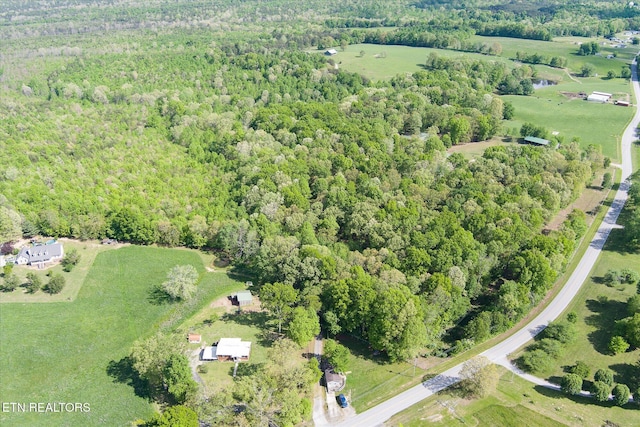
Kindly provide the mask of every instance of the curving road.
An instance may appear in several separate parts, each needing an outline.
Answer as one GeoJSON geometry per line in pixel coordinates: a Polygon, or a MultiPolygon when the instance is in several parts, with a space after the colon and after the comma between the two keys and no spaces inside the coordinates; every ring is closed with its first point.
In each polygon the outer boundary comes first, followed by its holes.
{"type": "MultiPolygon", "coordinates": [[[[598,230],[578,265],[563,288],[545,309],[529,323],[508,338],[480,354],[493,362],[504,366],[526,379],[537,384],[556,387],[543,380],[521,372],[509,362],[508,355],[524,345],[560,315],[575,296],[587,278],[601,251],[612,229],[619,228],[616,221],[627,199],[627,194],[630,183],[628,179],[632,173],[631,146],[636,137],[636,129],[640,121],[640,109],[636,108],[635,115],[625,131],[621,140],[622,150],[622,179],[614,200],[598,230]]],[[[414,387],[340,424],[345,427],[363,427],[378,426],[395,414],[460,381],[459,372],[462,367],[462,363],[414,387]]],[[[638,103],[640,101],[640,86],[638,82],[637,63],[632,63],[632,86],[638,103]]]]}

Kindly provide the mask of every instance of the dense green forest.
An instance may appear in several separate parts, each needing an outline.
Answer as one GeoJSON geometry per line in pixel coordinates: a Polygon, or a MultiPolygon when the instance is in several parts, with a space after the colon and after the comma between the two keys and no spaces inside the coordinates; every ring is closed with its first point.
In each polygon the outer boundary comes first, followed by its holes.
{"type": "MultiPolygon", "coordinates": [[[[296,290],[290,305],[319,320],[329,332],[357,334],[394,361],[422,354],[442,355],[461,350],[511,326],[543,297],[567,262],[586,227],[585,214],[575,210],[559,229],[542,234],[546,222],[576,198],[606,161],[597,145],[583,150],[574,142],[562,143],[558,149],[511,144],[489,148],[475,161],[445,151],[450,146],[504,135],[502,121],[513,116],[513,107],[500,98],[501,94],[530,95],[535,70],[526,64],[510,69],[503,62],[427,57],[422,71],[376,83],[338,68],[331,58],[308,52],[313,48],[363,42],[483,50],[466,41],[475,34],[546,40],[555,35],[603,35],[638,26],[638,10],[623,3],[595,2],[587,9],[577,2],[466,2],[408,1],[282,2],[109,2],[103,1],[3,2],[0,26],[2,64],[0,68],[0,242],[38,235],[83,239],[113,238],[137,244],[204,248],[257,278],[257,285],[296,290]]],[[[286,330],[294,315],[282,318],[286,330]]]]}
{"type": "MultiPolygon", "coordinates": [[[[501,132],[501,121],[511,110],[495,93],[530,93],[533,70],[525,65],[509,71],[504,64],[487,61],[452,60],[430,55],[423,71],[374,84],[357,75],[335,69],[325,57],[282,48],[275,33],[262,48],[259,43],[264,34],[244,35],[244,42],[218,40],[198,30],[180,32],[142,36],[140,45],[89,54],[72,53],[62,65],[53,62],[45,72],[22,80],[5,78],[2,106],[2,241],[39,234],[90,239],[110,237],[134,243],[211,248],[236,265],[252,270],[262,283],[283,282],[300,290],[298,304],[316,310],[337,331],[357,332],[393,359],[405,358],[425,348],[439,352],[445,332],[472,312],[490,316],[490,332],[503,331],[542,297],[566,261],[583,229],[584,220],[577,212],[560,231],[541,236],[543,223],[577,196],[604,161],[596,146],[583,153],[575,144],[565,144],[559,151],[523,146],[492,148],[474,163],[458,155],[445,155],[446,146],[487,139],[501,132]],[[375,304],[391,305],[393,300],[400,310],[381,318],[375,304]],[[412,315],[399,316],[404,306],[412,315]],[[363,292],[371,298],[355,298],[363,292]],[[354,312],[352,304],[364,304],[354,312]]],[[[468,330],[470,339],[486,338],[468,330]]]]}

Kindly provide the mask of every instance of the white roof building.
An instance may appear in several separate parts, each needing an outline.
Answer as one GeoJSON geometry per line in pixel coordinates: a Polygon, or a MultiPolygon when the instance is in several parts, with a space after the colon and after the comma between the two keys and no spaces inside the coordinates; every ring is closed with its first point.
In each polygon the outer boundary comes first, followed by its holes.
{"type": "Polygon", "coordinates": [[[251,349],[251,342],[241,340],[241,338],[221,338],[216,346],[205,347],[202,353],[201,360],[246,360],[249,358],[251,349]]]}
{"type": "Polygon", "coordinates": [[[609,97],[602,95],[596,94],[595,92],[593,93],[587,97],[587,101],[594,102],[607,103],[609,99],[609,97]]]}

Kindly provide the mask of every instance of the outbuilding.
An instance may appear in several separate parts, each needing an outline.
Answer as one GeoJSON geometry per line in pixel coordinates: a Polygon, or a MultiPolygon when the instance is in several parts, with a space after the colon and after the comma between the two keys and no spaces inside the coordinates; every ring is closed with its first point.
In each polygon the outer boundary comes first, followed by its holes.
{"type": "Polygon", "coordinates": [[[188,336],[188,342],[191,343],[199,343],[201,342],[202,338],[201,334],[191,333],[189,333],[188,336]]]}
{"type": "Polygon", "coordinates": [[[323,53],[327,56],[333,56],[337,54],[338,53],[336,49],[330,48],[332,49],[328,49],[323,53]]]}
{"type": "Polygon", "coordinates": [[[524,138],[524,142],[527,143],[535,145],[548,146],[550,142],[550,141],[545,139],[531,136],[528,136],[524,138]]]}
{"type": "Polygon", "coordinates": [[[247,291],[241,291],[237,292],[235,298],[239,306],[244,306],[251,305],[252,303],[252,295],[250,291],[246,290],[247,291]]]}

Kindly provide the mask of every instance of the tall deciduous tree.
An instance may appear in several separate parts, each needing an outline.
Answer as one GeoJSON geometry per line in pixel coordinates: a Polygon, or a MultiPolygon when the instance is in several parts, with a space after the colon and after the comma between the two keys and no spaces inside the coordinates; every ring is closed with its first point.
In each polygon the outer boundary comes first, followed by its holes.
{"type": "Polygon", "coordinates": [[[460,376],[462,380],[461,386],[465,391],[474,396],[483,397],[495,390],[499,379],[499,375],[495,365],[489,361],[486,357],[481,356],[477,356],[464,363],[460,372],[460,376]]]}
{"type": "Polygon", "coordinates": [[[298,295],[298,291],[294,289],[292,285],[276,282],[274,283],[268,283],[263,286],[260,291],[260,299],[262,306],[270,312],[276,319],[278,327],[278,332],[281,333],[283,322],[290,316],[293,311],[293,307],[298,295]]]}
{"type": "Polygon", "coordinates": [[[187,300],[191,299],[197,290],[196,284],[198,279],[198,273],[194,266],[190,265],[179,265],[172,268],[167,275],[167,280],[162,285],[163,290],[174,299],[187,300]]]}
{"type": "Polygon", "coordinates": [[[324,341],[324,354],[327,359],[328,363],[333,367],[336,372],[347,372],[349,365],[349,350],[344,346],[332,339],[328,339],[324,341]]]}
{"type": "Polygon", "coordinates": [[[302,346],[310,341],[315,336],[320,333],[320,327],[319,318],[315,311],[298,306],[292,311],[292,317],[288,327],[288,336],[299,345],[302,346]]]}
{"type": "Polygon", "coordinates": [[[423,321],[423,316],[418,297],[413,295],[405,285],[396,285],[380,292],[373,306],[372,312],[373,314],[369,331],[369,338],[374,348],[386,351],[391,361],[404,360],[416,356],[425,343],[427,331],[423,321]]]}
{"type": "Polygon", "coordinates": [[[565,393],[573,395],[579,394],[582,388],[583,379],[579,375],[575,374],[568,374],[563,376],[561,382],[561,388],[565,393]]]}

